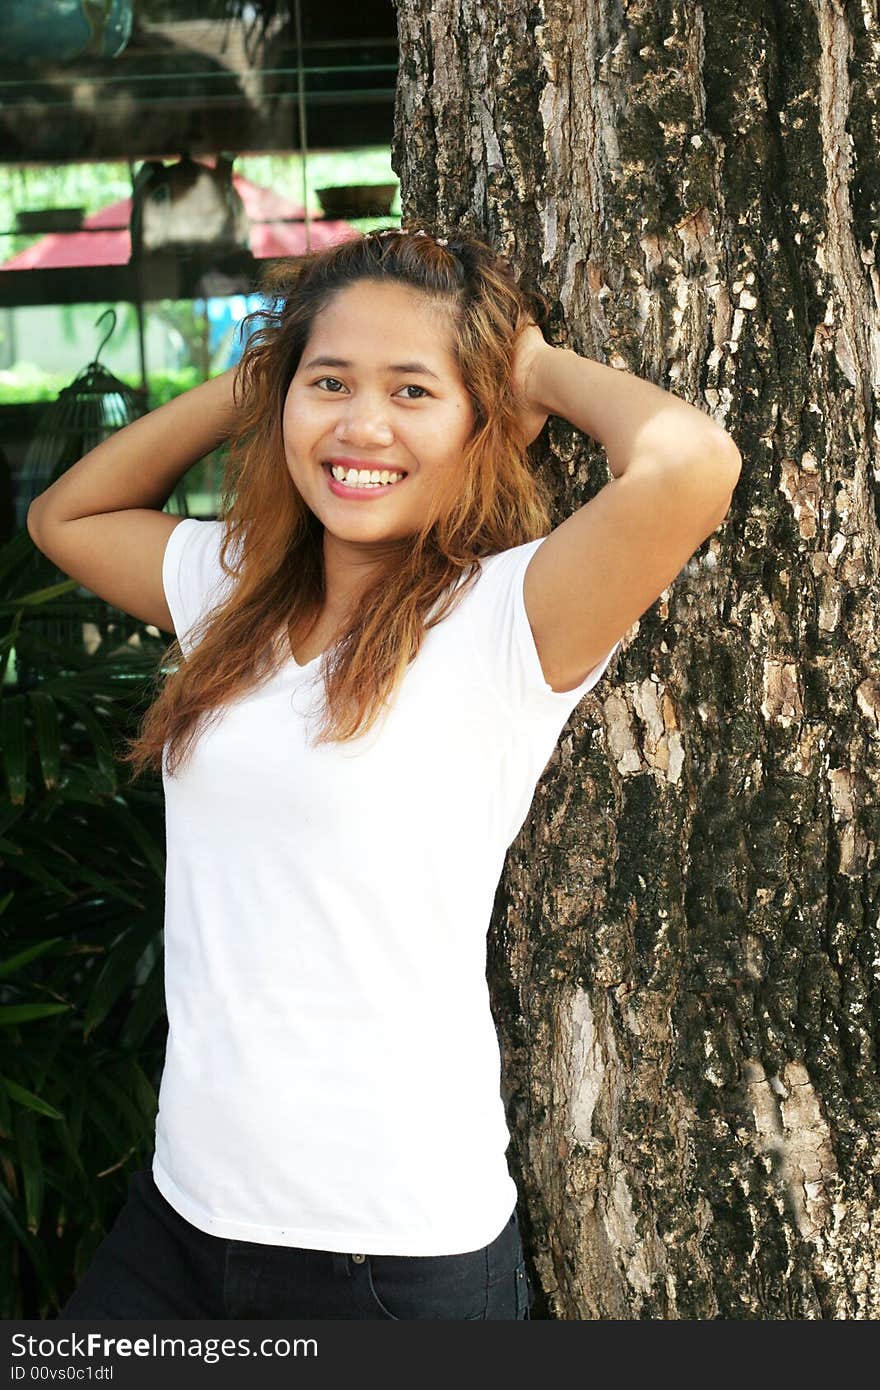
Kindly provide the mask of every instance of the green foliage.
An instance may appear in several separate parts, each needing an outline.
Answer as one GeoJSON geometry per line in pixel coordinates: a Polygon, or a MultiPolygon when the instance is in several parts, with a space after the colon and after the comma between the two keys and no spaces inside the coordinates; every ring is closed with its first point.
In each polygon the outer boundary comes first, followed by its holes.
{"type": "Polygon", "coordinates": [[[41,373],[33,370],[26,375],[22,374],[22,379],[14,381],[0,379],[0,405],[9,404],[21,404],[54,401],[62,389],[70,384],[71,375],[41,373]]]}
{"type": "Polygon", "coordinates": [[[59,573],[22,530],[0,549],[0,744],[4,778],[0,798],[0,847],[4,889],[0,904],[0,1222],[6,1234],[0,1271],[0,1318],[52,1318],[71,1294],[126,1196],[127,1176],[150,1157],[166,1030],[161,932],[164,912],[164,824],[160,779],[131,782],[113,754],[124,734],[131,735],[151,696],[166,642],[59,573]],[[94,623],[102,641],[89,655],[82,639],[82,622],[94,623]]]}
{"type": "MultiPolygon", "coordinates": [[[[62,389],[70,385],[71,377],[47,375],[38,380],[36,373],[29,379],[20,383],[0,382],[0,405],[27,402],[54,401],[62,389]]],[[[205,379],[195,366],[187,366],[175,370],[171,369],[150,373],[148,378],[150,407],[155,408],[200,383],[205,379]]],[[[118,379],[139,390],[141,383],[139,374],[121,372],[118,379]]]]}
{"type": "MultiPolygon", "coordinates": [[[[148,379],[150,409],[154,409],[200,384],[205,379],[195,366],[186,366],[175,370],[171,369],[149,373],[148,379]]],[[[120,379],[136,389],[140,386],[140,377],[134,374],[121,373],[120,379]]]]}

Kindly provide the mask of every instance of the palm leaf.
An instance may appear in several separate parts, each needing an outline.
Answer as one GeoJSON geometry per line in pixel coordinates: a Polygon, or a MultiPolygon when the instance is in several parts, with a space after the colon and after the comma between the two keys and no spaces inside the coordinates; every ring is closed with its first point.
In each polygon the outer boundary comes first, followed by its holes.
{"type": "Polygon", "coordinates": [[[63,1119],[63,1113],[43,1100],[39,1096],[16,1083],[8,1078],[0,1077],[0,1084],[12,1099],[16,1100],[23,1106],[49,1118],[56,1119],[63,1119]]]}
{"type": "Polygon", "coordinates": [[[28,1258],[46,1294],[51,1298],[53,1293],[52,1282],[46,1252],[41,1242],[22,1226],[18,1205],[4,1184],[0,1181],[0,1217],[12,1231],[28,1258]]]}
{"type": "Polygon", "coordinates": [[[112,795],[116,793],[116,764],[111,744],[106,730],[94,712],[80,700],[66,694],[60,697],[75,713],[77,718],[89,734],[98,772],[102,775],[108,793],[112,795]]]}
{"type": "Polygon", "coordinates": [[[70,1010],[72,1006],[68,1004],[27,1004],[23,1005],[0,1005],[0,1027],[47,1018],[53,1015],[70,1010]]]}
{"type": "Polygon", "coordinates": [[[84,1025],[84,1038],[88,1038],[98,1024],[103,1020],[126,989],[130,989],[136,967],[152,939],[156,936],[158,926],[153,916],[148,916],[147,920],[132,927],[113,947],[97,978],[87,1003],[84,1025]]]}
{"type": "Polygon", "coordinates": [[[60,725],[57,705],[54,699],[44,691],[32,690],[27,693],[32,713],[34,729],[44,786],[48,789],[57,787],[60,777],[60,725]]]}
{"type": "Polygon", "coordinates": [[[15,805],[23,805],[26,794],[26,772],[25,697],[19,694],[5,695],[0,700],[0,745],[2,749],[10,801],[15,805]]]}
{"type": "Polygon", "coordinates": [[[18,1165],[23,1177],[26,1224],[29,1231],[35,1235],[38,1231],[42,1212],[44,1192],[44,1176],[36,1125],[32,1109],[23,1106],[16,1113],[15,1133],[18,1165]]]}
{"type": "MultiPolygon", "coordinates": [[[[26,948],[17,954],[0,963],[0,978],[12,973],[30,961],[37,959],[62,941],[62,937],[55,937],[35,944],[26,948]]],[[[0,915],[4,908],[14,895],[10,893],[4,901],[0,903],[0,915]]]]}
{"type": "Polygon", "coordinates": [[[120,1041],[125,1048],[137,1049],[142,1046],[146,1037],[163,1017],[165,1012],[164,958],[160,955],[153,965],[137,996],[121,1030],[120,1041]]]}

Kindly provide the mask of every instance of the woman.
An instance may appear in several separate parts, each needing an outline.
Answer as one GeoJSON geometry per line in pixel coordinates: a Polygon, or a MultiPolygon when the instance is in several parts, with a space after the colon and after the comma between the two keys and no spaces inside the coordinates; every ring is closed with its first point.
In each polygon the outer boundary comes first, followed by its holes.
{"type": "Polygon", "coordinates": [[[275,283],[277,308],[250,340],[239,370],[200,386],[103,442],[35,501],[27,522],[36,544],[64,570],[113,604],[177,636],[177,662],[126,757],[136,770],[161,767],[166,795],[167,857],[165,960],[169,1030],[152,1161],[133,1177],[127,1202],[61,1317],[525,1319],[529,1303],[485,966],[485,935],[505,854],[526,818],[535,788],[572,709],[597,683],[625,633],[723,518],[740,468],[736,446],[707,416],[655,386],[547,344],[535,320],[545,311],[486,244],[467,236],[444,240],[422,231],[372,234],[288,263],[275,283]],[[525,453],[552,411],[592,434],[606,447],[614,480],[550,534],[547,500],[525,453]],[[218,522],[179,519],[159,510],[184,470],[228,435],[234,440],[218,522]]]}

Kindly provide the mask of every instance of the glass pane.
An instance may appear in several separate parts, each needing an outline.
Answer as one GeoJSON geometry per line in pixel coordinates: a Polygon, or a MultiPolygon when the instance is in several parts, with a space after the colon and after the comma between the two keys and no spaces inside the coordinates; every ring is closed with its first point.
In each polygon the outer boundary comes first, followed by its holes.
{"type": "MultiPolygon", "coordinates": [[[[399,221],[399,195],[390,155],[397,56],[396,17],[392,0],[367,1],[342,17],[312,3],[302,3],[300,45],[293,5],[281,0],[71,0],[60,6],[36,0],[6,0],[0,8],[0,349],[0,414],[5,530],[23,525],[28,503],[47,469],[47,413],[62,391],[79,382],[95,359],[141,409],[151,408],[236,362],[242,348],[238,324],[259,303],[258,286],[265,263],[399,221]],[[101,347],[109,322],[95,323],[112,306],[116,327],[101,347]]],[[[167,509],[212,516],[218,506],[222,459],[218,454],[192,467],[167,509]]],[[[105,424],[125,414],[107,409],[105,424]]]]}

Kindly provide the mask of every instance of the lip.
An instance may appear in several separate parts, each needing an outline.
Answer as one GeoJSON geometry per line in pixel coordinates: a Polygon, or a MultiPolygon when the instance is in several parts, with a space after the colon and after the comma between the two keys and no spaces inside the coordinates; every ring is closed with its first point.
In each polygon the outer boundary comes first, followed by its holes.
{"type": "MultiPolygon", "coordinates": [[[[331,467],[350,462],[346,460],[332,460],[321,465],[327,479],[329,488],[334,495],[344,500],[358,501],[376,500],[405,485],[409,475],[405,474],[393,487],[353,488],[341,485],[332,475],[331,467]]],[[[388,469],[389,472],[396,471],[402,472],[405,470],[388,469]]],[[[350,466],[354,466],[353,460],[350,466]]]]}

